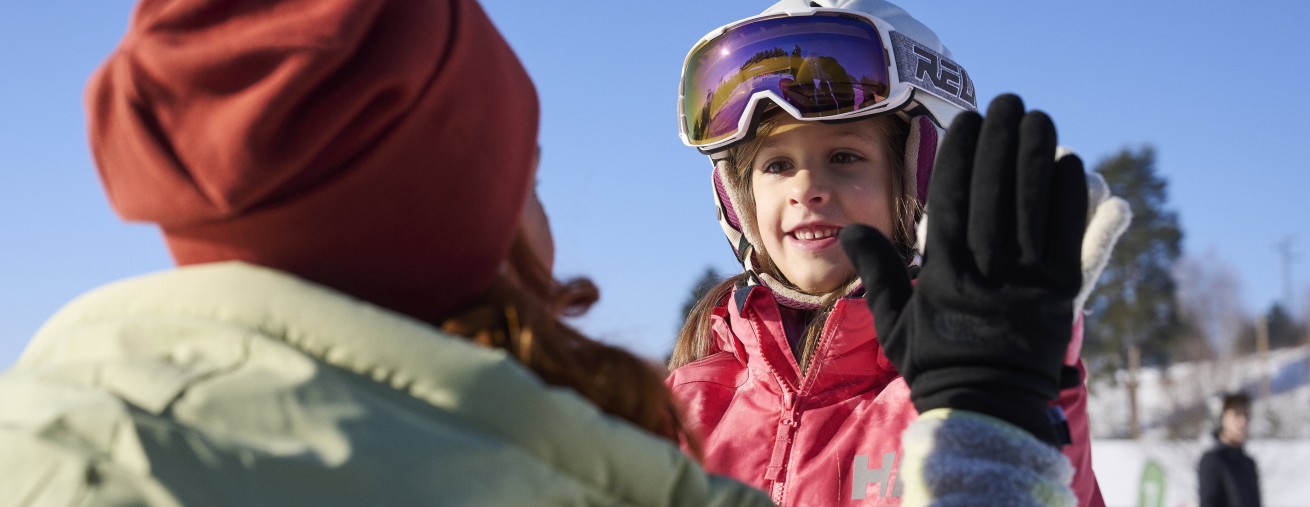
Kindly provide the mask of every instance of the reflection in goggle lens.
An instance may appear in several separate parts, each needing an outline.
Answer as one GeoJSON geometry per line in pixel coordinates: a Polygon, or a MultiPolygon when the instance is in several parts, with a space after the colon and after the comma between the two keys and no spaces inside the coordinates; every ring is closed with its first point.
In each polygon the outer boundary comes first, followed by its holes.
{"type": "Polygon", "coordinates": [[[781,17],[758,20],[736,27],[700,47],[689,59],[682,84],[684,128],[691,143],[699,145],[711,144],[734,135],[752,95],[762,91],[772,91],[807,118],[820,118],[867,108],[887,99],[889,91],[888,67],[881,38],[876,28],[865,20],[846,16],[781,17]]]}

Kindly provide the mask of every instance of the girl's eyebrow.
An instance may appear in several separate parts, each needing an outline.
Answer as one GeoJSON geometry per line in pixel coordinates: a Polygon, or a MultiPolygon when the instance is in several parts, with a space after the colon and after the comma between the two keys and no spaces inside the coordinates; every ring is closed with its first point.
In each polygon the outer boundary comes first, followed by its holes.
{"type": "MultiPolygon", "coordinates": [[[[833,135],[832,137],[852,137],[867,140],[871,137],[866,133],[854,128],[844,128],[843,130],[833,135]]],[[[878,130],[873,131],[875,137],[877,136],[878,130]]]]}
{"type": "MultiPolygon", "coordinates": [[[[879,131],[875,130],[872,137],[851,126],[841,125],[836,125],[841,129],[826,137],[833,138],[853,138],[865,141],[875,141],[879,131]]],[[[776,137],[771,136],[761,144],[760,151],[775,147],[777,143],[776,137]]]]}

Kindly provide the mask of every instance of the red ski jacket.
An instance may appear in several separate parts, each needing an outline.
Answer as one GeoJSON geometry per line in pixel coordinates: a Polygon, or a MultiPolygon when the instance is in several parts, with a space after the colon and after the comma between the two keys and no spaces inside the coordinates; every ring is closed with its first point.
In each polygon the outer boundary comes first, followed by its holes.
{"type": "MultiPolygon", "coordinates": [[[[713,473],[726,475],[767,491],[778,505],[900,505],[900,487],[901,433],[917,416],[907,385],[880,351],[871,314],[862,298],[840,299],[826,321],[807,375],[802,376],[786,337],[780,308],[768,287],[756,286],[735,289],[712,313],[711,326],[719,352],[674,370],[667,382],[684,407],[689,428],[702,438],[704,466],[713,473]]],[[[1082,506],[1102,507],[1104,503],[1092,470],[1086,410],[1086,387],[1082,385],[1064,390],[1056,402],[1066,411],[1073,443],[1062,449],[1076,470],[1072,487],[1082,506]]]]}

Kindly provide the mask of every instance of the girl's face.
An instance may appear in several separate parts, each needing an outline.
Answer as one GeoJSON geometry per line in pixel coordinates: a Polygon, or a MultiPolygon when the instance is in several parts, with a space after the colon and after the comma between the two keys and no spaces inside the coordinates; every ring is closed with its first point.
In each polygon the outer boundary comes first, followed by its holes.
{"type": "Polygon", "coordinates": [[[871,225],[890,237],[893,221],[892,165],[888,159],[885,136],[873,120],[836,124],[805,122],[787,118],[764,141],[751,166],[751,190],[755,202],[757,227],[766,253],[785,277],[800,290],[813,294],[832,292],[854,276],[854,268],[838,243],[837,234],[843,226],[853,223],[871,225]]]}

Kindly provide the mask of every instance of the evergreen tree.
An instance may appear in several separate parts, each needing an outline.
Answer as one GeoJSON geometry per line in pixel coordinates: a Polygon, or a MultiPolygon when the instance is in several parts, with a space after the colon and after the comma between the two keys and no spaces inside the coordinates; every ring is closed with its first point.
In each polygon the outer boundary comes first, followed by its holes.
{"type": "Polygon", "coordinates": [[[1118,242],[1115,251],[1087,305],[1090,314],[1087,319],[1084,355],[1091,367],[1098,371],[1129,366],[1137,356],[1144,365],[1166,363],[1183,330],[1175,297],[1177,285],[1172,273],[1173,264],[1180,257],[1182,233],[1176,212],[1167,208],[1167,182],[1156,172],[1154,148],[1146,146],[1137,151],[1126,149],[1095,167],[1105,178],[1113,194],[1127,200],[1134,213],[1133,222],[1118,242]]]}
{"type": "MultiPolygon", "coordinates": [[[[1298,346],[1304,343],[1306,332],[1306,327],[1287,312],[1281,304],[1275,303],[1270,308],[1264,317],[1269,341],[1268,345],[1271,350],[1298,346]]],[[[1256,327],[1252,325],[1247,327],[1240,338],[1238,345],[1238,352],[1244,354],[1257,353],[1256,327]]]]}
{"type": "Polygon", "coordinates": [[[689,294],[682,307],[681,319],[679,320],[678,325],[680,327],[697,303],[712,289],[726,278],[715,270],[712,266],[707,266],[702,274],[693,285],[689,294]]]}
{"type": "Polygon", "coordinates": [[[1303,343],[1305,332],[1304,325],[1291,316],[1281,304],[1274,304],[1268,312],[1267,321],[1270,345],[1270,349],[1277,349],[1297,346],[1303,343]]]}
{"type": "MultiPolygon", "coordinates": [[[[677,322],[677,329],[680,329],[686,322],[690,314],[700,300],[712,289],[726,278],[715,271],[712,266],[707,266],[702,274],[693,284],[690,292],[682,307],[680,317],[677,322]]],[[[670,363],[673,351],[669,350],[664,359],[666,365],[670,363]]]]}

